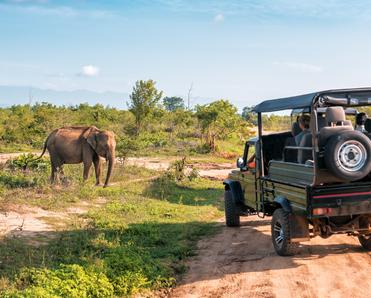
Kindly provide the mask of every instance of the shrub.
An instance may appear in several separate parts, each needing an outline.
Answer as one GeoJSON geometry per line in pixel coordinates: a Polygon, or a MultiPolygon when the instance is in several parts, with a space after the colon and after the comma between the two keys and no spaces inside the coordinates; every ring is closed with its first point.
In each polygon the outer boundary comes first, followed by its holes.
{"type": "Polygon", "coordinates": [[[156,284],[160,283],[161,279],[167,280],[164,277],[170,274],[161,263],[150,255],[147,250],[129,243],[129,244],[114,248],[106,254],[104,260],[107,270],[107,275],[113,282],[116,294],[122,296],[136,293],[143,288],[149,288],[156,284]]]}
{"type": "Polygon", "coordinates": [[[47,159],[41,158],[43,159],[37,159],[37,156],[31,153],[27,153],[29,154],[22,154],[15,158],[15,159],[8,160],[7,165],[10,169],[17,170],[17,169],[22,170],[30,169],[34,171],[47,171],[50,167],[50,163],[47,159]]]}
{"type": "Polygon", "coordinates": [[[19,174],[13,173],[12,174],[5,172],[0,172],[0,184],[4,185],[5,187],[12,188],[20,188],[33,187],[37,186],[41,184],[43,180],[42,177],[31,177],[24,175],[26,174],[20,173],[19,174]]]}
{"type": "Polygon", "coordinates": [[[211,152],[212,150],[209,144],[201,144],[203,145],[199,145],[195,148],[192,148],[191,151],[198,154],[207,154],[211,152]]]}
{"type": "Polygon", "coordinates": [[[189,165],[189,163],[186,156],[184,156],[181,160],[177,160],[173,162],[167,170],[166,174],[165,175],[170,179],[174,179],[177,181],[182,181],[186,179],[192,180],[200,176],[197,170],[193,166],[189,165]]]}
{"type": "Polygon", "coordinates": [[[113,297],[113,287],[106,275],[92,271],[88,271],[78,265],[74,264],[72,265],[61,265],[57,270],[28,268],[24,269],[19,275],[17,279],[17,283],[28,288],[24,290],[13,291],[4,296],[13,297],[113,297]]]}

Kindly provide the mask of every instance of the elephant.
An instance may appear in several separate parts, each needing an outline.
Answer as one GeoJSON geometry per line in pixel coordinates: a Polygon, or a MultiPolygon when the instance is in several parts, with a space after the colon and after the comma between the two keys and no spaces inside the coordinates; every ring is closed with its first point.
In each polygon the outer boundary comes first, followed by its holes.
{"type": "Polygon", "coordinates": [[[91,166],[94,163],[96,179],[96,185],[100,185],[101,163],[100,157],[105,158],[108,162],[108,168],[107,175],[105,180],[104,187],[108,187],[115,161],[115,150],[116,144],[114,132],[109,131],[103,131],[94,126],[86,127],[70,126],[72,127],[63,127],[55,130],[50,133],[45,142],[42,154],[37,158],[39,159],[45,154],[46,148],[48,151],[50,156],[51,166],[51,175],[50,179],[52,184],[56,181],[58,170],[63,174],[63,164],[77,164],[82,162],[84,166],[83,175],[84,182],[88,179],[91,166]]]}

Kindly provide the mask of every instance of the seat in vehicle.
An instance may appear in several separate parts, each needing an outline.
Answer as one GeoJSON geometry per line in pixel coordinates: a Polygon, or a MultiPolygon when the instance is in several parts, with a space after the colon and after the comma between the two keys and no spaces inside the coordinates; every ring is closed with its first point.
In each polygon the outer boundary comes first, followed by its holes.
{"type": "Polygon", "coordinates": [[[371,119],[369,118],[367,118],[365,122],[365,128],[370,135],[371,133],[371,119]]]}
{"type": "Polygon", "coordinates": [[[326,110],[325,120],[327,125],[320,129],[319,136],[319,145],[324,146],[329,138],[343,131],[354,130],[354,129],[350,121],[346,120],[344,109],[341,107],[328,107],[326,110]]]}
{"type": "MultiPolygon", "coordinates": [[[[300,149],[298,151],[298,163],[304,164],[308,160],[313,160],[313,157],[312,150],[300,149]]],[[[299,145],[299,147],[312,147],[312,134],[310,133],[306,133],[308,134],[305,134],[301,141],[299,145]]]]}
{"type": "MultiPolygon", "coordinates": [[[[288,146],[296,146],[295,137],[296,136],[302,131],[298,123],[299,122],[293,122],[291,132],[292,136],[287,138],[285,142],[285,147],[288,146]]],[[[283,160],[286,162],[297,162],[297,150],[293,149],[288,149],[283,152],[284,157],[283,160]]]]}

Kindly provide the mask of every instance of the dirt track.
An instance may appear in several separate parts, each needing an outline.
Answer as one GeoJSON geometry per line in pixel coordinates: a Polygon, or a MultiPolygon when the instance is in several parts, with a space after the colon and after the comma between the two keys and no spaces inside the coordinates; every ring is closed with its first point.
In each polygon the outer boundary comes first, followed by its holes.
{"type": "Polygon", "coordinates": [[[300,253],[293,257],[280,257],[275,254],[270,237],[270,224],[269,219],[259,219],[255,215],[243,220],[241,228],[223,228],[219,234],[212,238],[199,241],[199,254],[189,262],[189,270],[178,287],[173,290],[170,297],[188,298],[201,297],[308,297],[353,297],[371,297],[371,282],[370,278],[371,266],[371,253],[362,250],[356,238],[344,236],[334,236],[328,239],[315,238],[301,246],[300,253]]]}
{"type": "MultiPolygon", "coordinates": [[[[229,163],[223,163],[219,164],[213,163],[197,163],[195,166],[198,171],[200,176],[203,177],[213,179],[223,180],[234,166],[229,163]]],[[[145,157],[130,157],[125,161],[127,165],[132,165],[144,167],[155,170],[166,170],[176,158],[174,157],[167,158],[145,157]]],[[[23,153],[0,153],[0,164],[5,162],[10,159],[15,158],[23,153]]],[[[32,152],[37,156],[41,154],[41,152],[32,152]]],[[[48,155],[48,153],[45,154],[48,155]]]]}

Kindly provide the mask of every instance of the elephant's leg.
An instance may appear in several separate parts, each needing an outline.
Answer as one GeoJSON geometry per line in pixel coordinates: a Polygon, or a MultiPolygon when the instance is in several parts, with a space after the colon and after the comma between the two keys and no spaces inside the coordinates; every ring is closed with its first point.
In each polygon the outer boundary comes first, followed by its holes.
{"type": "Polygon", "coordinates": [[[50,183],[53,184],[55,183],[57,175],[57,168],[52,162],[51,166],[51,170],[50,183]]]}
{"type": "Polygon", "coordinates": [[[101,170],[101,161],[98,155],[96,154],[95,156],[94,154],[93,161],[95,169],[96,180],[96,184],[97,186],[101,184],[100,182],[101,170]]]}
{"type": "Polygon", "coordinates": [[[90,159],[86,159],[88,160],[84,160],[83,164],[84,164],[83,176],[83,180],[86,181],[89,177],[89,175],[90,169],[92,165],[92,160],[90,159]]]}
{"type": "Polygon", "coordinates": [[[64,177],[65,176],[64,171],[63,165],[62,164],[59,168],[59,172],[62,177],[64,177]]]}
{"type": "Polygon", "coordinates": [[[51,175],[50,179],[52,184],[53,184],[57,181],[58,177],[58,171],[62,164],[60,160],[58,158],[52,157],[51,160],[51,175]]]}
{"type": "Polygon", "coordinates": [[[62,165],[64,164],[60,165],[58,170],[59,174],[59,177],[63,184],[64,183],[66,182],[66,179],[64,171],[64,165],[62,165]]]}

